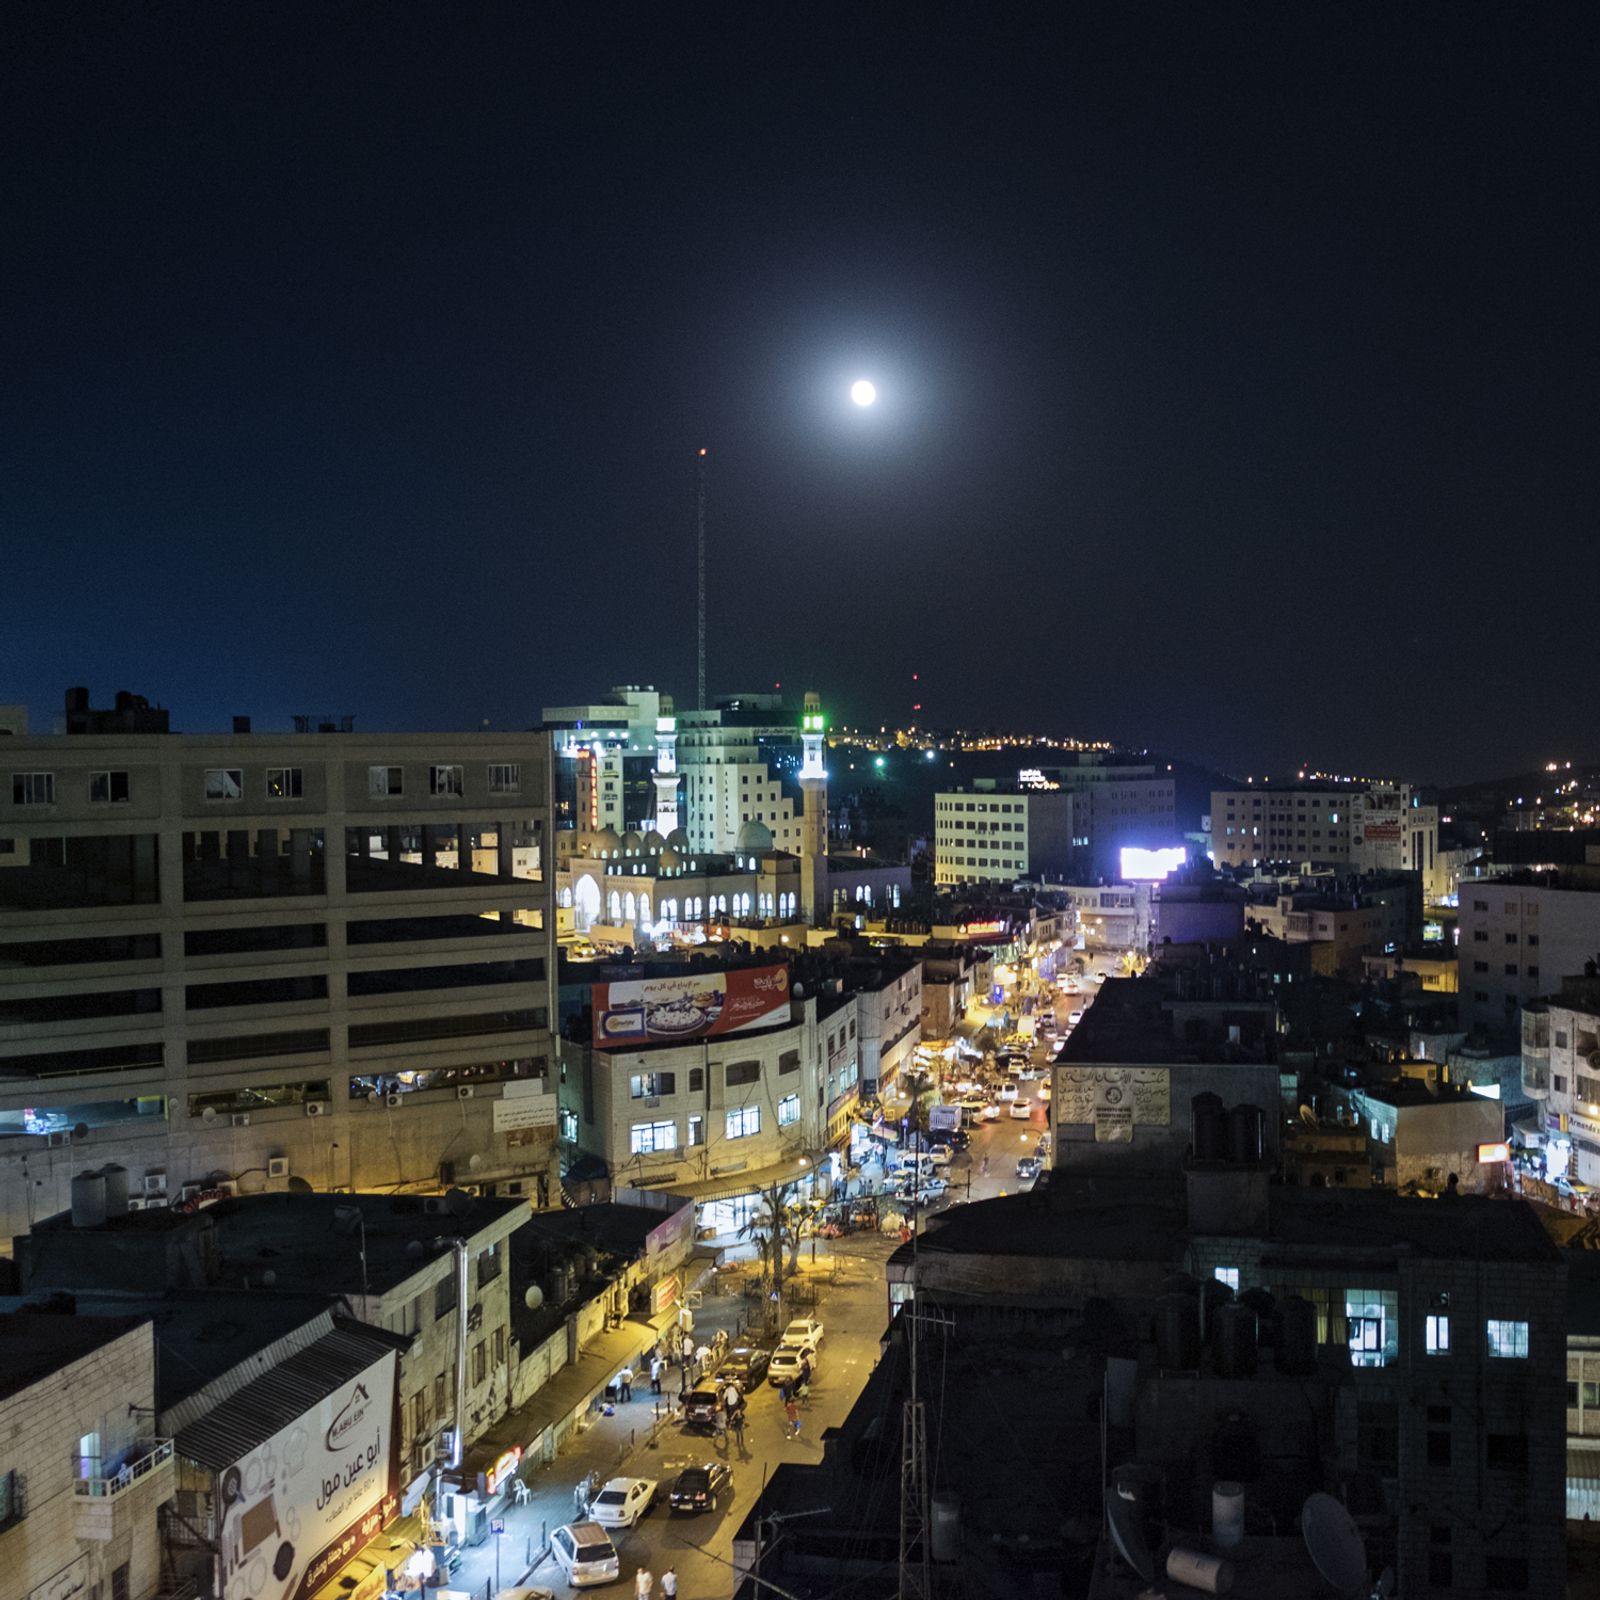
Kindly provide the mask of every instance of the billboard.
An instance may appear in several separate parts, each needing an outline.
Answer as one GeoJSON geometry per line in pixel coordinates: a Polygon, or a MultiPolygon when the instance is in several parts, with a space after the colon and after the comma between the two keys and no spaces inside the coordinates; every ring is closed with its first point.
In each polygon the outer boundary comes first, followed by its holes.
{"type": "Polygon", "coordinates": [[[1164,880],[1170,873],[1185,866],[1188,858],[1187,848],[1183,845],[1152,850],[1140,847],[1123,847],[1120,852],[1120,879],[1125,882],[1164,880]]]}
{"type": "Polygon", "coordinates": [[[217,1557],[222,1576],[220,1600],[303,1600],[321,1586],[399,1511],[393,1478],[393,1427],[396,1356],[389,1352],[219,1474],[217,1557]]]}
{"type": "Polygon", "coordinates": [[[595,1047],[604,1048],[697,1039],[766,1027],[789,1018],[789,973],[782,964],[717,973],[700,973],[592,985],[595,1047]]]}
{"type": "Polygon", "coordinates": [[[1135,1126],[1168,1126],[1170,1122],[1170,1072],[1167,1068],[1066,1066],[1055,1069],[1054,1100],[1058,1124],[1092,1124],[1095,1142],[1132,1142],[1135,1126]]]}

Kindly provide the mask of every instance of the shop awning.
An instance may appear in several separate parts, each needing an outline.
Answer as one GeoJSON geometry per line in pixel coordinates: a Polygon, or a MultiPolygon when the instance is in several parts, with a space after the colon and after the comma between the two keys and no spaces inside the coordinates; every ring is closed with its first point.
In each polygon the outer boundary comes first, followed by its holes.
{"type": "Polygon", "coordinates": [[[673,1182],[669,1192],[698,1202],[744,1194],[778,1183],[803,1181],[818,1171],[821,1158],[811,1157],[805,1165],[798,1154],[765,1167],[741,1169],[737,1172],[714,1174],[704,1180],[690,1183],[673,1182]]]}

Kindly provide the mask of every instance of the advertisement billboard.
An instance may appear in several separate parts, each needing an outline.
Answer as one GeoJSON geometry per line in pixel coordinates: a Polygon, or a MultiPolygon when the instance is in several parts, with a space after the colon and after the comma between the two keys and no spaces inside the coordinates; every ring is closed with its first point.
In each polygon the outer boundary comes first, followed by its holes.
{"type": "Polygon", "coordinates": [[[1122,847],[1120,854],[1120,877],[1123,882],[1160,881],[1187,864],[1188,851],[1185,845],[1151,850],[1139,847],[1122,847]]]}
{"type": "Polygon", "coordinates": [[[396,1356],[389,1352],[219,1474],[217,1552],[222,1573],[221,1600],[303,1600],[321,1586],[398,1512],[392,1460],[396,1356]]]}
{"type": "Polygon", "coordinates": [[[789,973],[782,964],[720,973],[700,973],[592,985],[595,1047],[606,1048],[704,1038],[766,1027],[789,1019],[789,973]]]}

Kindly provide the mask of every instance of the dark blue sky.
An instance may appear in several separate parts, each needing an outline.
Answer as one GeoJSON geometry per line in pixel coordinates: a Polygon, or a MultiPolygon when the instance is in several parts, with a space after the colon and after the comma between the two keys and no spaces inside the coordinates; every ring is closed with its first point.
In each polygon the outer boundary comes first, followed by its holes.
{"type": "Polygon", "coordinates": [[[7,12],[4,29],[0,473],[0,699],[26,699],[43,725],[69,682],[144,691],[196,728],[245,710],[270,727],[297,711],[355,712],[361,727],[515,725],[620,680],[693,691],[692,454],[712,449],[712,688],[815,684],[846,717],[905,716],[917,670],[927,717],[1126,738],[1242,770],[1301,761],[1448,779],[1597,751],[1594,688],[1600,356],[1596,7],[1126,6],[1095,7],[644,8],[35,4],[7,12]],[[880,382],[880,407],[854,413],[844,391],[863,372],[880,382]]]}

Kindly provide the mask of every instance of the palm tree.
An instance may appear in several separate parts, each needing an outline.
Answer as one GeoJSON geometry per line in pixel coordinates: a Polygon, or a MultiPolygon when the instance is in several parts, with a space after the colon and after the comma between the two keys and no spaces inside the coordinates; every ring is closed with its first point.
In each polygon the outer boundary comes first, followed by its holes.
{"type": "Polygon", "coordinates": [[[777,1284],[796,1269],[803,1213],[789,1200],[795,1184],[774,1182],[763,1191],[760,1203],[739,1230],[739,1237],[753,1239],[760,1249],[764,1273],[777,1284]]]}

